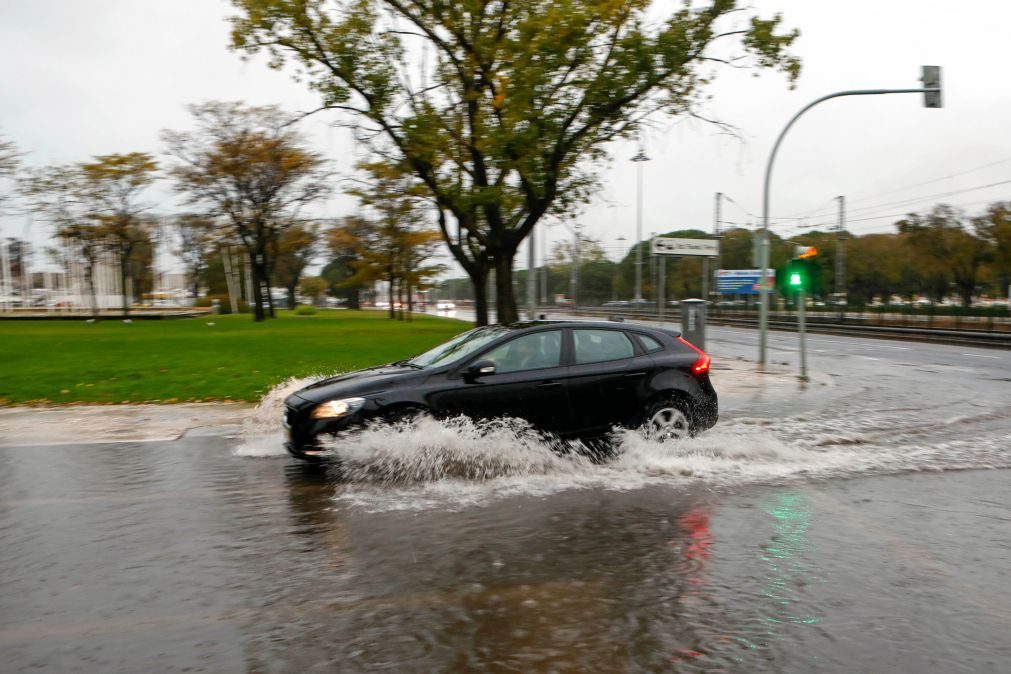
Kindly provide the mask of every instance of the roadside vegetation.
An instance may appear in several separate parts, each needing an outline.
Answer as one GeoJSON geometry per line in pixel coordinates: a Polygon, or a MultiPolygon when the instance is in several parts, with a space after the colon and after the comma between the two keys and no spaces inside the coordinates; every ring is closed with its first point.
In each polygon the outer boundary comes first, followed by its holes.
{"type": "Polygon", "coordinates": [[[0,362],[4,363],[0,386],[0,405],[30,404],[177,402],[204,401],[255,401],[274,385],[286,379],[351,370],[401,359],[421,352],[470,327],[466,322],[420,315],[410,323],[388,321],[382,312],[322,311],[312,316],[299,316],[285,310],[272,322],[255,324],[243,315],[213,316],[197,319],[136,321],[106,320],[93,323],[74,321],[0,321],[0,362]]]}

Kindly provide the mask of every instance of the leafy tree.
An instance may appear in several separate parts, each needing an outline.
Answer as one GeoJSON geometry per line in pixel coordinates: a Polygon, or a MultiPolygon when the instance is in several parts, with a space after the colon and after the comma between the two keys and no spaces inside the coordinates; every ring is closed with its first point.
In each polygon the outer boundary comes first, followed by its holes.
{"type": "Polygon", "coordinates": [[[125,154],[98,155],[93,161],[79,164],[78,196],[87,208],[86,217],[97,224],[107,248],[115,252],[118,261],[123,302],[122,306],[123,314],[128,315],[131,301],[130,290],[134,276],[133,254],[136,249],[150,239],[153,220],[141,216],[150,206],[140,200],[140,195],[157,177],[157,164],[149,154],[136,152],[125,154]]]}
{"type": "Polygon", "coordinates": [[[997,296],[1005,296],[1011,283],[1011,202],[998,202],[989,207],[985,215],[975,218],[973,222],[976,230],[980,237],[989,244],[992,254],[990,261],[997,286],[997,296]]]}
{"type": "Polygon", "coordinates": [[[107,250],[116,254],[123,299],[123,314],[128,315],[131,301],[130,288],[136,266],[133,259],[136,248],[150,239],[155,220],[143,215],[149,206],[140,201],[140,194],[155,180],[157,165],[149,155],[142,153],[99,155],[91,162],[37,168],[27,172],[20,185],[33,210],[54,225],[57,235],[69,241],[85,261],[85,267],[92,293],[93,309],[96,308],[92,275],[100,253],[107,250]]]}
{"type": "Polygon", "coordinates": [[[889,234],[872,234],[855,238],[848,242],[847,271],[848,300],[859,307],[869,304],[878,296],[887,297],[893,292],[898,280],[894,265],[891,260],[897,251],[896,236],[889,234]]]}
{"type": "Polygon", "coordinates": [[[440,237],[438,232],[427,226],[422,208],[426,201],[426,194],[404,170],[402,165],[388,162],[371,162],[360,166],[370,177],[370,181],[347,190],[378,216],[377,220],[349,219],[350,227],[358,229],[357,239],[349,237],[347,228],[334,235],[337,241],[344,237],[346,247],[353,249],[356,260],[351,263],[357,273],[346,282],[358,284],[386,280],[390,288],[390,313],[394,317],[395,291],[401,307],[400,318],[405,316],[403,308],[408,307],[408,319],[413,309],[413,291],[426,287],[430,278],[442,272],[444,266],[424,264],[434,255],[440,237]]]}
{"type": "Polygon", "coordinates": [[[353,256],[349,261],[354,274],[343,281],[342,285],[349,286],[369,285],[378,281],[386,281],[389,289],[389,315],[391,319],[405,317],[403,309],[407,305],[409,318],[412,291],[426,285],[429,279],[442,271],[442,265],[423,265],[424,261],[433,255],[439,236],[434,230],[415,230],[404,228],[402,221],[385,219],[373,221],[357,216],[344,218],[342,225],[331,230],[328,235],[332,247],[353,250],[353,256]],[[398,313],[395,307],[398,302],[402,310],[398,313]]]}
{"type": "Polygon", "coordinates": [[[186,195],[189,203],[220,215],[231,237],[240,241],[248,257],[253,279],[254,321],[261,321],[274,312],[269,290],[274,251],[284,230],[295,222],[299,208],[324,196],[329,191],[322,157],[307,149],[303,138],[290,123],[290,118],[275,106],[253,107],[238,103],[211,102],[189,107],[197,129],[189,132],[164,131],[163,137],[172,156],[177,160],[171,171],[178,191],[186,195]]]}
{"type": "Polygon", "coordinates": [[[272,67],[281,68],[289,61],[321,96],[322,108],[353,114],[360,135],[380,156],[406,166],[435,201],[442,238],[474,284],[477,323],[488,322],[486,280],[494,268],[499,322],[511,322],[519,317],[513,291],[513,259],[521,242],[544,215],[569,215],[594,192],[596,170],[612,140],[634,136],[651,114],[697,115],[707,86],[720,66],[751,66],[783,69],[792,80],[799,74],[799,61],[786,53],[798,32],[779,33],[781,18],[761,19],[731,0],[687,3],[659,18],[652,3],[603,0],[458,0],[454,2],[406,0],[232,0],[239,13],[232,18],[232,46],[250,55],[266,50],[272,67]],[[434,61],[416,58],[418,51],[432,49],[434,61]]]}
{"type": "Polygon", "coordinates": [[[344,297],[347,307],[356,310],[361,308],[361,294],[367,290],[370,284],[357,280],[352,280],[356,273],[352,263],[358,256],[356,243],[363,234],[361,230],[371,227],[371,223],[358,218],[351,218],[324,232],[326,247],[332,259],[322,270],[321,275],[328,281],[330,294],[335,297],[344,297]]]}
{"type": "Polygon", "coordinates": [[[318,305],[324,295],[329,284],[326,279],[318,276],[311,276],[302,279],[299,285],[299,289],[302,294],[309,298],[314,305],[318,305]]]}
{"type": "Polygon", "coordinates": [[[199,297],[201,285],[207,283],[206,275],[216,247],[215,222],[213,218],[205,215],[189,213],[176,216],[175,227],[179,235],[179,244],[174,252],[182,260],[188,282],[194,298],[199,297]]]}
{"type": "MultiPolygon", "coordinates": [[[[19,165],[20,158],[22,155],[18,150],[17,146],[11,141],[7,140],[0,134],[0,180],[10,178],[14,176],[19,165]]],[[[8,195],[0,190],[0,206],[2,206],[8,195]]]]}
{"type": "Polygon", "coordinates": [[[87,209],[84,182],[78,165],[57,165],[29,170],[20,180],[19,189],[28,201],[29,207],[36,215],[53,227],[56,235],[64,244],[69,254],[76,256],[82,263],[83,275],[88,286],[93,317],[99,316],[95,285],[95,274],[102,254],[106,248],[106,238],[104,229],[99,221],[91,217],[87,209]]]}
{"type": "Polygon", "coordinates": [[[912,214],[897,224],[899,231],[908,235],[912,246],[927,257],[950,270],[951,278],[965,307],[971,306],[973,296],[977,291],[980,269],[988,257],[987,242],[974,233],[974,223],[967,222],[963,214],[950,206],[941,204],[937,206],[926,216],[912,214]]]}
{"type": "Polygon", "coordinates": [[[296,304],[296,291],[302,274],[316,256],[320,236],[318,225],[306,222],[299,222],[285,228],[278,238],[273,258],[275,266],[273,276],[286,288],[289,308],[294,309],[296,304]]]}

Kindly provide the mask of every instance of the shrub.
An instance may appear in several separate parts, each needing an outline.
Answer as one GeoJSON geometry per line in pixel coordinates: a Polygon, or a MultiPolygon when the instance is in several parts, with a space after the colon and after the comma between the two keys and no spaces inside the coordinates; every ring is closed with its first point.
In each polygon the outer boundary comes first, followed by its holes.
{"type": "Polygon", "coordinates": [[[297,306],[295,311],[296,315],[303,316],[309,316],[317,314],[317,310],[313,305],[302,304],[297,306]]]}

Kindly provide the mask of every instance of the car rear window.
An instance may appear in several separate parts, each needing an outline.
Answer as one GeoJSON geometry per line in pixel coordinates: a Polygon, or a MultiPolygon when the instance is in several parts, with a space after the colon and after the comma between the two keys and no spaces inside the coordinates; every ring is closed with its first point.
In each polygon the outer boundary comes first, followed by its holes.
{"type": "Polygon", "coordinates": [[[631,341],[624,332],[615,330],[573,329],[575,364],[581,364],[631,358],[634,354],[634,349],[631,341]]]}

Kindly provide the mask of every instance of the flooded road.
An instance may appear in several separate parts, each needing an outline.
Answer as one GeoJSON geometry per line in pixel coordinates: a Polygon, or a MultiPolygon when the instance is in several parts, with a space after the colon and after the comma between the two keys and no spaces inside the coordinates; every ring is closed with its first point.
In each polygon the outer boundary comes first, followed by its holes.
{"type": "MultiPolygon", "coordinates": [[[[207,671],[211,672],[404,671],[1007,672],[1011,667],[1011,598],[1006,567],[1011,545],[1011,423],[1005,361],[979,358],[980,366],[909,353],[889,359],[854,353],[813,359],[814,382],[806,387],[728,381],[735,371],[714,370],[717,388],[724,375],[722,422],[708,434],[672,446],[625,437],[622,454],[605,466],[558,456],[513,425],[479,429],[463,422],[375,430],[334,445],[347,461],[340,473],[303,467],[278,452],[269,432],[270,410],[242,436],[224,431],[196,431],[176,441],[0,448],[0,671],[207,671]]],[[[710,347],[728,363],[747,347],[747,338],[729,336],[710,347]]]]}

